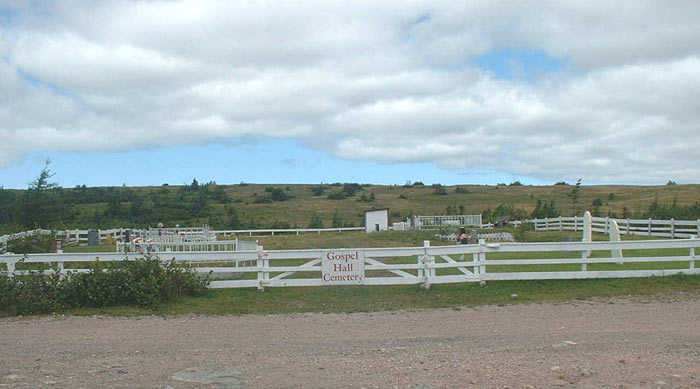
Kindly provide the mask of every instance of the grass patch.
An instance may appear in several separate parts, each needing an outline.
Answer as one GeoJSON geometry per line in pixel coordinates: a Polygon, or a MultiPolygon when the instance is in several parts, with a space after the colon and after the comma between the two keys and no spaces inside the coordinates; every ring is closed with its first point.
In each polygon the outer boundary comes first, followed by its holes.
{"type": "Polygon", "coordinates": [[[63,248],[64,253],[81,253],[104,252],[116,252],[116,245],[110,245],[102,244],[104,245],[90,246],[68,246],[63,248]]]}
{"type": "Polygon", "coordinates": [[[484,305],[502,305],[545,302],[563,302],[597,297],[642,296],[679,292],[700,291],[700,275],[674,275],[676,276],[632,279],[507,281],[489,282],[483,287],[476,284],[457,284],[435,285],[424,291],[418,285],[404,286],[347,286],[323,287],[271,288],[262,293],[254,289],[209,289],[203,296],[181,298],[166,304],[155,310],[139,308],[115,307],[100,309],[86,309],[67,311],[68,314],[83,315],[105,314],[114,316],[197,314],[215,315],[238,314],[277,314],[311,312],[357,312],[388,311],[404,309],[429,309],[470,307],[484,305]],[[511,294],[517,294],[518,298],[511,298],[511,294]]]}

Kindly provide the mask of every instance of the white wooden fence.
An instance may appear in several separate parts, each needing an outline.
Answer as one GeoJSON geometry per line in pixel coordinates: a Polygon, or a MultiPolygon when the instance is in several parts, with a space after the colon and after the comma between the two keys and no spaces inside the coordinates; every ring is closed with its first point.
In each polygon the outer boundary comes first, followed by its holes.
{"type": "MultiPolygon", "coordinates": [[[[595,232],[608,233],[611,225],[611,221],[616,221],[620,230],[620,234],[624,234],[656,237],[679,238],[686,238],[694,236],[700,236],[700,219],[688,221],[682,220],[626,219],[616,219],[612,218],[592,217],[592,230],[595,232]]],[[[534,224],[535,231],[583,231],[583,217],[556,217],[558,218],[534,219],[530,222],[534,224]]]]}
{"type": "MultiPolygon", "coordinates": [[[[481,243],[472,245],[429,246],[429,241],[422,247],[344,249],[361,252],[364,262],[364,285],[375,285],[419,284],[428,288],[431,284],[510,280],[620,278],[662,276],[677,274],[700,274],[700,268],[695,268],[696,250],[700,245],[700,239],[677,239],[612,242],[510,243],[481,243]],[[623,249],[625,258],[612,257],[610,252],[623,249]],[[651,263],[652,269],[634,269],[651,263]],[[658,249],[673,250],[661,256],[658,249]],[[535,265],[548,265],[545,270],[535,265]],[[594,252],[593,257],[588,257],[587,252],[594,252]],[[518,258],[518,253],[526,258],[518,258]]],[[[321,276],[323,259],[330,250],[265,250],[259,245],[256,250],[233,252],[196,252],[156,253],[164,260],[174,259],[179,262],[205,264],[196,268],[196,272],[235,275],[235,279],[211,281],[210,287],[217,288],[308,286],[319,286],[324,284],[321,276]]],[[[23,274],[22,263],[56,263],[56,271],[88,271],[84,269],[69,269],[77,263],[95,261],[120,261],[142,257],[140,253],[72,253],[64,254],[0,255],[0,260],[12,275],[23,274]]]]}
{"type": "MultiPolygon", "coordinates": [[[[216,239],[216,231],[211,230],[206,227],[159,228],[141,229],[115,228],[116,229],[97,229],[100,243],[107,241],[107,237],[110,236],[117,241],[125,241],[128,235],[133,239],[139,237],[148,240],[152,239],[160,241],[176,242],[191,241],[211,241],[216,239]]],[[[48,235],[55,234],[56,239],[61,239],[70,243],[81,244],[87,244],[89,231],[88,229],[74,229],[54,231],[41,229],[0,236],[0,248],[4,248],[9,241],[39,234],[48,235]]]]}
{"type": "Polygon", "coordinates": [[[467,226],[482,227],[482,218],[480,214],[478,215],[450,215],[428,216],[415,216],[412,221],[410,218],[408,220],[413,223],[412,226],[417,229],[423,229],[431,227],[450,226],[467,226]]]}
{"type": "Polygon", "coordinates": [[[228,236],[233,235],[239,235],[258,236],[290,234],[298,235],[302,233],[312,233],[333,232],[356,231],[364,231],[366,227],[344,227],[340,228],[308,228],[286,229],[261,229],[229,230],[214,230],[213,232],[218,235],[228,236]]]}
{"type": "Polygon", "coordinates": [[[190,242],[186,241],[175,242],[171,241],[151,242],[117,242],[117,252],[123,253],[128,252],[155,253],[180,252],[215,252],[246,251],[252,251],[257,250],[257,244],[254,242],[244,241],[237,239],[232,240],[208,241],[194,241],[190,242]]]}

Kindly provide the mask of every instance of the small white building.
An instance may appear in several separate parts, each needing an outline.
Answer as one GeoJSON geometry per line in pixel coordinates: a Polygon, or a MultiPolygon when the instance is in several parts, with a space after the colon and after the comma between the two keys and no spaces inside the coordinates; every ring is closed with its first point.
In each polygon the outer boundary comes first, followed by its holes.
{"type": "Polygon", "coordinates": [[[369,233],[375,231],[384,231],[388,230],[389,222],[389,208],[382,208],[380,209],[374,209],[365,211],[365,224],[366,232],[369,233]]]}

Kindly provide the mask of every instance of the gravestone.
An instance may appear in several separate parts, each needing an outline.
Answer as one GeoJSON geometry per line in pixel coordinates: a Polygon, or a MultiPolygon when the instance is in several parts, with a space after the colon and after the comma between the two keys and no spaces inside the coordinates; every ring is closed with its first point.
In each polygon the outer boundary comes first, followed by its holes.
{"type": "Polygon", "coordinates": [[[98,230],[93,229],[88,231],[88,246],[98,246],[100,242],[98,230]]]}
{"type": "Polygon", "coordinates": [[[468,244],[477,244],[478,242],[478,233],[476,229],[472,229],[469,235],[470,236],[468,244]]]}

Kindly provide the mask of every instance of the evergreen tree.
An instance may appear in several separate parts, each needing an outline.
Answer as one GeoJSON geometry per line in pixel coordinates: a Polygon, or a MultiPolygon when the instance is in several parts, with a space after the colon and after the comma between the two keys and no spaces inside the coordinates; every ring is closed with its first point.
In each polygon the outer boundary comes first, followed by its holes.
{"type": "Polygon", "coordinates": [[[49,182],[54,175],[49,168],[50,160],[47,159],[43,168],[35,180],[29,183],[28,189],[25,193],[22,199],[22,223],[25,227],[32,228],[49,228],[57,225],[61,223],[64,216],[65,205],[59,195],[58,186],[57,182],[49,182]]]}
{"type": "MultiPolygon", "coordinates": [[[[332,227],[335,228],[340,228],[344,226],[344,222],[343,218],[339,215],[337,208],[334,212],[332,220],[332,227]]],[[[317,227],[320,228],[322,227],[317,227]]]]}
{"type": "Polygon", "coordinates": [[[308,223],[308,228],[313,229],[319,229],[323,228],[323,223],[321,220],[320,216],[315,212],[313,212],[311,216],[309,224],[308,223]]]}

